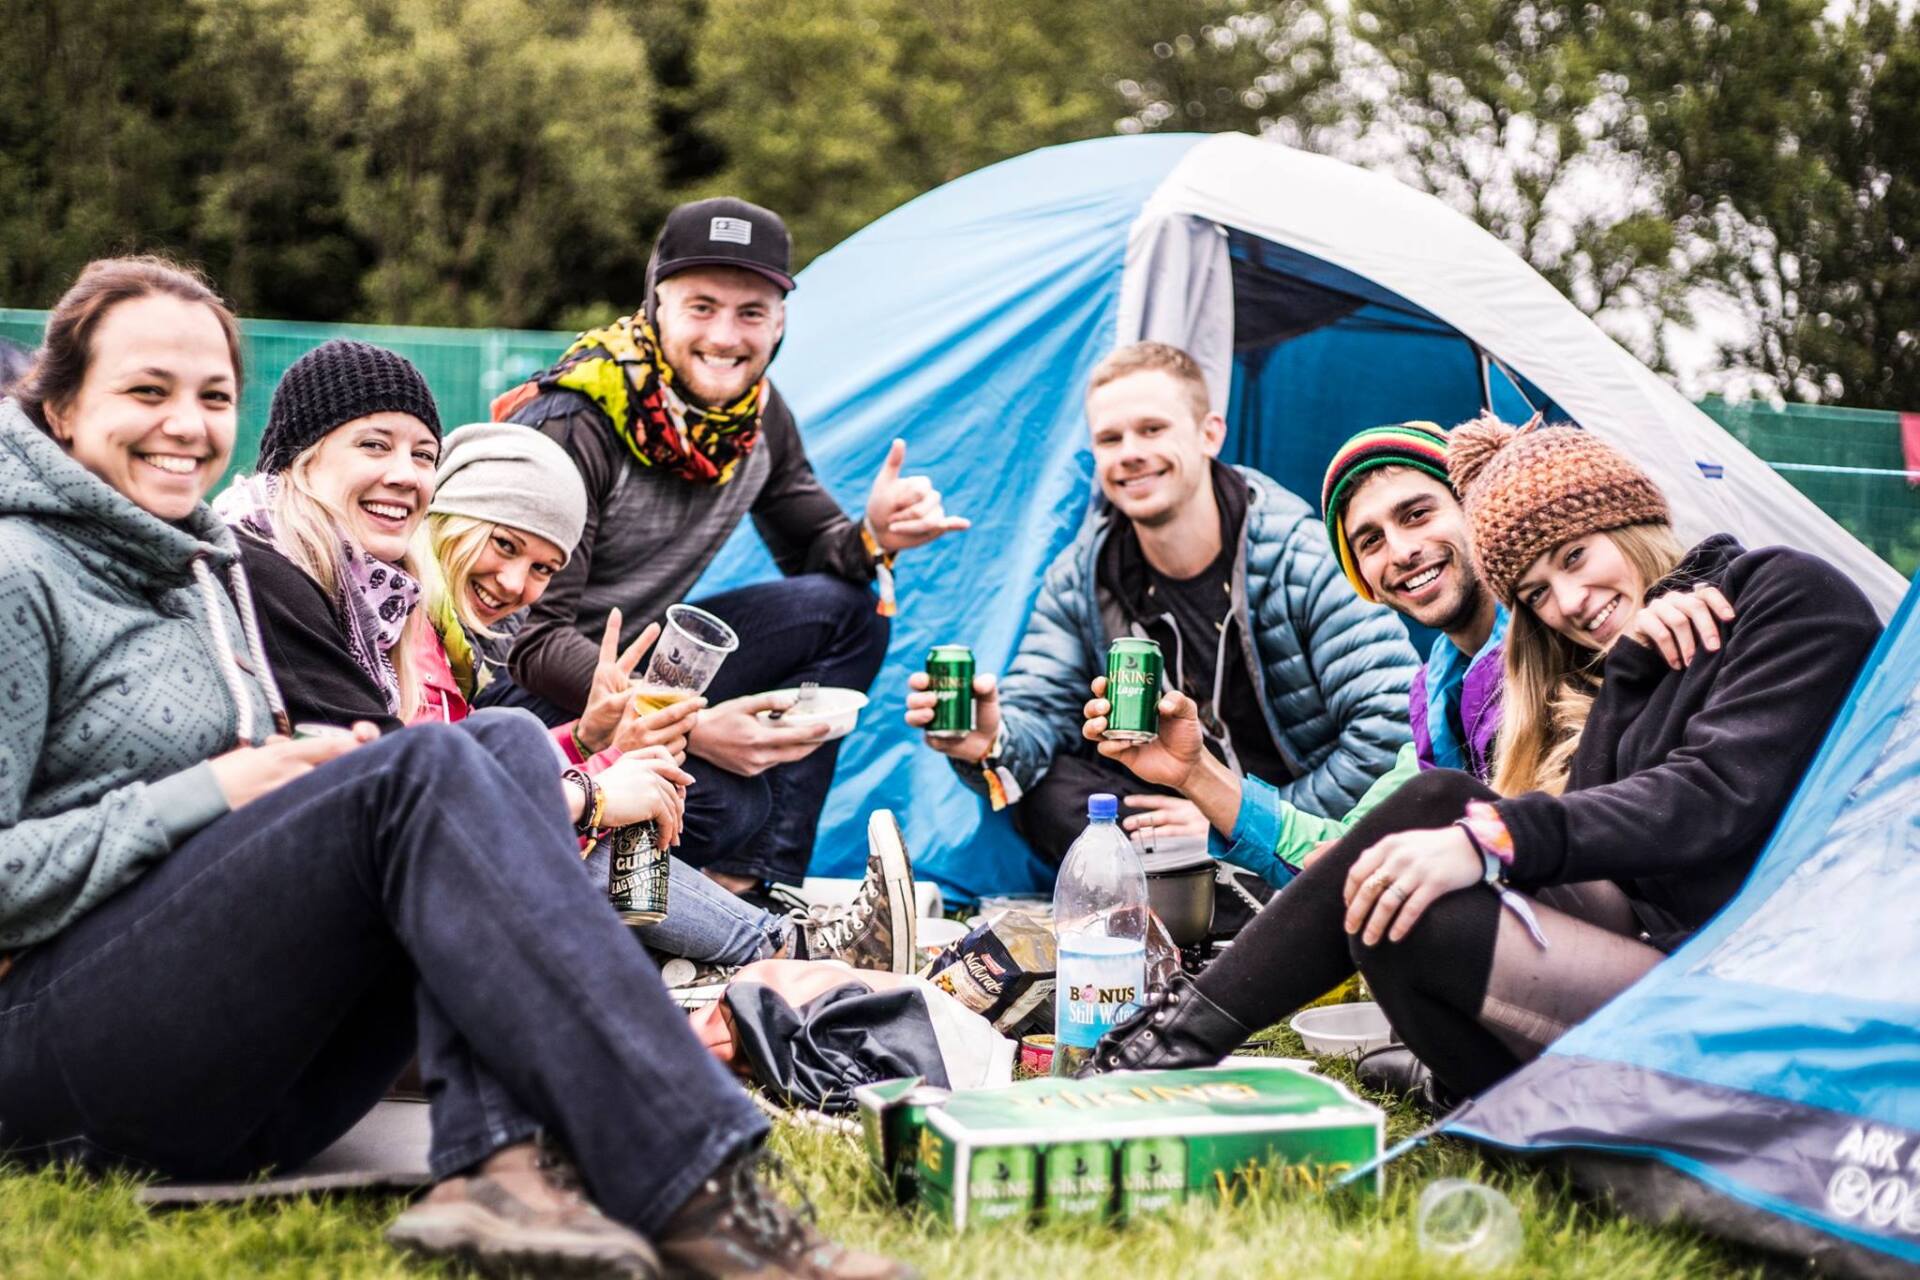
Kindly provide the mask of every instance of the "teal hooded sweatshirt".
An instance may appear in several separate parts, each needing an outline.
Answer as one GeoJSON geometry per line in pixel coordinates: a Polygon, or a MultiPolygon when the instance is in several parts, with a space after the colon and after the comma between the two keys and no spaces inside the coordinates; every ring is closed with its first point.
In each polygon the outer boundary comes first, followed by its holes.
{"type": "Polygon", "coordinates": [[[272,679],[218,574],[228,578],[238,599],[249,602],[232,534],[203,503],[176,525],[146,512],[75,462],[11,400],[0,401],[0,953],[47,940],[137,877],[187,837],[228,811],[208,760],[237,746],[255,744],[274,729],[272,679]]]}

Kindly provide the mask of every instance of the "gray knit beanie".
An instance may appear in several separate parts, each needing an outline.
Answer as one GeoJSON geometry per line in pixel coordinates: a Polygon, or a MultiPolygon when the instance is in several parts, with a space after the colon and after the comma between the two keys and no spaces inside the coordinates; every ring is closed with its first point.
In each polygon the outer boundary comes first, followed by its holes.
{"type": "Polygon", "coordinates": [[[575,463],[560,445],[535,429],[519,424],[486,422],[459,427],[445,437],[430,514],[465,516],[534,534],[555,544],[569,559],[581,538],[587,515],[588,497],[575,463]]]}

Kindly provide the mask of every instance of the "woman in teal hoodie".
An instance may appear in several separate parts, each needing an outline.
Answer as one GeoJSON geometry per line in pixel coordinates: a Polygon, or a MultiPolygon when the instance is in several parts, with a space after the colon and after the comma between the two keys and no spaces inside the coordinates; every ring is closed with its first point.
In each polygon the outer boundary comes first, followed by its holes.
{"type": "Polygon", "coordinates": [[[226,1180],[302,1164],[370,1109],[417,1049],[432,1097],[434,1190],[389,1232],[404,1246],[533,1270],[592,1275],[721,1274],[897,1274],[890,1264],[833,1247],[767,1195],[752,1170],[766,1123],[691,1032],[642,954],[577,867],[574,838],[545,732],[526,716],[481,713],[461,724],[290,740],[231,534],[201,501],[231,455],[241,378],[233,317],[199,278],[152,258],[92,263],[52,312],[42,353],[0,420],[0,1155],[226,1180]],[[560,1164],[576,1161],[593,1203],[560,1164]]]}

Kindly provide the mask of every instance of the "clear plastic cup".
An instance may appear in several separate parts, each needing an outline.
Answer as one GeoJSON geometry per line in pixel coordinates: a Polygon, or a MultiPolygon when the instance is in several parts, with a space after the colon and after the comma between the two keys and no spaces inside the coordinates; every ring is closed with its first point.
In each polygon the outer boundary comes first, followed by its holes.
{"type": "Polygon", "coordinates": [[[704,692],[727,655],[739,647],[738,637],[724,621],[706,611],[683,603],[667,607],[665,625],[643,674],[632,690],[644,714],[704,692]]]}
{"type": "Polygon", "coordinates": [[[1466,1179],[1448,1178],[1434,1181],[1423,1190],[1417,1210],[1417,1233],[1422,1253],[1458,1259],[1475,1270],[1490,1270],[1507,1265],[1519,1256],[1524,1236],[1517,1210],[1501,1192],[1466,1179]]]}

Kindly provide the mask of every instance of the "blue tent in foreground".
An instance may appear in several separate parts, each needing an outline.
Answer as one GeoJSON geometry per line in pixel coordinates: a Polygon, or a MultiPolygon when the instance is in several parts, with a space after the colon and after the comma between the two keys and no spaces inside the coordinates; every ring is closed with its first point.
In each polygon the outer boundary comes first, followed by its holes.
{"type": "Polygon", "coordinates": [[[1449,1119],[1448,1131],[1521,1152],[1574,1152],[1576,1170],[1648,1217],[1680,1216],[1727,1235],[1817,1258],[1832,1269],[1859,1275],[1907,1275],[1920,1265],[1920,933],[1913,921],[1920,904],[1920,578],[1916,580],[1755,871],[1734,902],[1682,949],[1533,1062],[1449,1119]]]}
{"type": "MultiPolygon", "coordinates": [[[[1636,361],[1499,242],[1447,206],[1381,175],[1250,137],[1229,134],[1108,138],[1046,149],[986,168],[926,194],[864,228],[801,272],[774,378],[796,411],[817,471],[844,505],[857,511],[894,435],[909,441],[908,471],[928,473],[974,529],[903,557],[892,647],[858,732],[844,744],[812,866],[819,875],[858,875],[864,855],[866,811],[884,805],[900,814],[918,872],[959,897],[1045,888],[1049,877],[1016,837],[902,722],[906,678],[934,643],[970,643],[984,672],[1002,671],[1014,651],[1045,568],[1081,525],[1092,486],[1080,392],[1093,365],[1117,343],[1148,337],[1180,344],[1199,358],[1229,425],[1225,460],[1254,465],[1313,501],[1330,452],[1354,429],[1411,418],[1461,422],[1487,407],[1516,422],[1536,410],[1596,432],[1631,454],[1661,482],[1692,538],[1725,529],[1756,545],[1791,543],[1843,566],[1887,614],[1905,585],[1893,572],[1703,414],[1636,361]]],[[[754,532],[745,527],[709,570],[700,590],[722,590],[775,574],[754,532]]]]}

